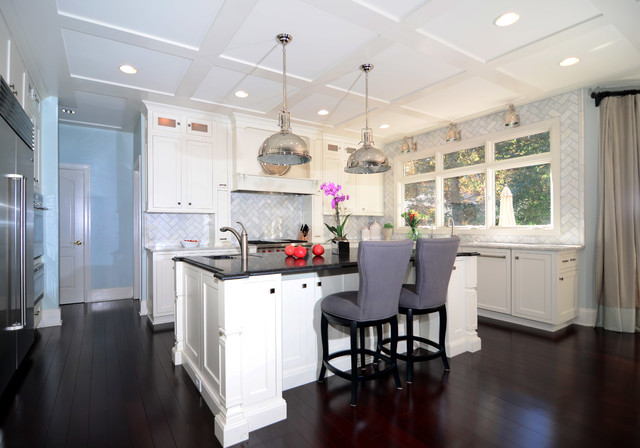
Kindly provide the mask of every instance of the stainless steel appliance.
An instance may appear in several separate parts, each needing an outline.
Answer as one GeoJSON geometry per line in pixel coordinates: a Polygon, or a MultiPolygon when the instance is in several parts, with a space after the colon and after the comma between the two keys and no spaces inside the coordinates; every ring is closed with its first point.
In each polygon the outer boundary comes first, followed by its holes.
{"type": "Polygon", "coordinates": [[[312,243],[307,241],[302,240],[286,239],[276,239],[272,240],[249,240],[247,244],[256,246],[256,253],[280,252],[284,252],[285,247],[290,244],[299,245],[307,248],[308,249],[312,247],[312,243]]]}
{"type": "Polygon", "coordinates": [[[0,77],[0,158],[0,394],[4,389],[34,341],[33,309],[34,305],[33,290],[33,275],[34,271],[33,252],[33,125],[15,98],[5,80],[0,77]]]}
{"type": "Polygon", "coordinates": [[[34,214],[33,223],[33,258],[36,259],[44,255],[44,211],[48,209],[43,204],[43,196],[39,193],[34,193],[33,200],[33,216],[34,214]]]}

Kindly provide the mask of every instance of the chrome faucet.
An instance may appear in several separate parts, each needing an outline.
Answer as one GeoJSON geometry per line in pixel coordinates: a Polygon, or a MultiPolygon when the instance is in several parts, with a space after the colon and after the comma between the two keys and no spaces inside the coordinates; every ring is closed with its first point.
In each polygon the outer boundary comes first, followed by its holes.
{"type": "Polygon", "coordinates": [[[245,227],[241,222],[237,222],[242,228],[242,232],[241,234],[236,230],[234,228],[225,226],[220,228],[220,232],[225,232],[229,231],[236,237],[240,245],[241,253],[241,258],[244,266],[246,265],[248,260],[248,234],[245,227]]]}
{"type": "Polygon", "coordinates": [[[447,226],[450,226],[451,228],[451,237],[454,236],[454,221],[452,217],[449,217],[447,221],[447,226]]]}

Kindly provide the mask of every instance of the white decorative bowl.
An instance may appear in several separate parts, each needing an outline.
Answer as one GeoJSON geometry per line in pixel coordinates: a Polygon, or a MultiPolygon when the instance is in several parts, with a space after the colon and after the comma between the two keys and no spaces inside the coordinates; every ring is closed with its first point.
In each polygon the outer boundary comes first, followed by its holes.
{"type": "Polygon", "coordinates": [[[185,239],[181,241],[182,246],[185,248],[194,248],[199,246],[199,241],[194,239],[185,239]]]}

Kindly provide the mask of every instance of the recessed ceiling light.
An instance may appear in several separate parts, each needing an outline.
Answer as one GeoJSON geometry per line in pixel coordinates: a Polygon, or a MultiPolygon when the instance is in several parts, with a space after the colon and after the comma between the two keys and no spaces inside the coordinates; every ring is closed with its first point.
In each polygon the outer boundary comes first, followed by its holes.
{"type": "Polygon", "coordinates": [[[134,67],[130,65],[122,65],[119,67],[120,71],[121,71],[126,74],[136,74],[138,70],[134,67]]]}
{"type": "Polygon", "coordinates": [[[518,13],[512,12],[508,12],[501,15],[494,20],[494,24],[497,26],[502,27],[510,26],[518,21],[520,17],[518,13]]]}
{"type": "Polygon", "coordinates": [[[321,109],[317,111],[317,115],[324,116],[329,114],[329,111],[325,109],[321,109]]]}
{"type": "Polygon", "coordinates": [[[235,92],[235,96],[239,98],[245,98],[249,96],[249,95],[246,91],[240,90],[239,90],[235,92]]]}
{"type": "Polygon", "coordinates": [[[580,62],[582,60],[578,57],[568,57],[558,62],[558,65],[562,67],[566,67],[574,65],[580,62]]]}
{"type": "Polygon", "coordinates": [[[386,129],[390,127],[390,125],[385,123],[386,124],[382,124],[378,127],[381,129],[386,129]]]}

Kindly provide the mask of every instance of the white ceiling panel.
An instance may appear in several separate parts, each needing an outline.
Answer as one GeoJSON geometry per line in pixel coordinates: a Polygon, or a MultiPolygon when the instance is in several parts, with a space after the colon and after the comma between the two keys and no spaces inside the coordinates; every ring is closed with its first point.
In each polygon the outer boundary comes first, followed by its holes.
{"type": "Polygon", "coordinates": [[[524,81],[541,89],[549,91],[591,80],[607,80],[613,75],[627,70],[640,64],[640,53],[612,26],[606,26],[576,38],[565,41],[551,48],[531,54],[513,62],[497,68],[501,72],[524,81]],[[582,61],[575,65],[567,67],[560,67],[557,63],[568,56],[578,56],[582,61]]]}
{"type": "MultiPolygon", "coordinates": [[[[282,83],[277,82],[231,70],[218,67],[212,67],[208,74],[193,95],[192,99],[199,101],[211,102],[232,107],[264,113],[270,110],[282,102],[282,83]],[[234,95],[237,90],[244,90],[249,96],[245,98],[239,98],[234,95]]],[[[299,89],[288,85],[287,90],[288,96],[296,93],[299,89]]]]}
{"type": "MultiPolygon", "coordinates": [[[[347,91],[360,71],[359,66],[364,63],[372,63],[374,68],[369,74],[369,91],[371,96],[388,102],[392,102],[397,99],[463,72],[462,70],[427,56],[419,51],[403,45],[395,44],[371,58],[362,61],[354,67],[353,73],[347,74],[330,83],[329,87],[347,91]]],[[[365,83],[363,78],[353,86],[352,91],[365,95],[365,83]]]]}
{"type": "Polygon", "coordinates": [[[287,74],[308,80],[313,80],[325,71],[375,37],[375,33],[338,17],[299,1],[291,0],[263,0],[250,12],[221,55],[221,57],[253,66],[257,65],[276,72],[282,73],[282,52],[275,38],[278,33],[290,33],[293,37],[292,42],[287,45],[287,74]]]}
{"type": "MultiPolygon", "coordinates": [[[[440,121],[431,117],[419,118],[391,111],[379,110],[370,111],[369,118],[369,125],[373,132],[374,137],[387,138],[399,135],[409,135],[416,130],[425,129],[440,123],[440,121]],[[379,128],[381,124],[386,124],[390,127],[383,129],[379,128]]],[[[349,122],[349,130],[359,132],[361,128],[365,128],[365,117],[363,116],[361,120],[349,122]],[[360,128],[356,127],[360,124],[360,128]]]]}
{"type": "Polygon", "coordinates": [[[119,129],[123,127],[122,118],[126,111],[127,105],[127,99],[120,97],[111,96],[82,91],[76,91],[75,95],[77,107],[71,108],[77,112],[71,116],[60,113],[60,119],[72,118],[75,122],[119,129]]]}
{"type": "Polygon", "coordinates": [[[71,30],[63,29],[63,39],[68,61],[69,71],[72,77],[88,79],[110,84],[172,95],[175,91],[183,77],[190,63],[189,59],[179,57],[71,30]],[[138,69],[137,75],[128,75],[121,72],[118,68],[123,64],[130,64],[138,69]]]}
{"type": "Polygon", "coordinates": [[[507,107],[509,103],[515,102],[520,98],[515,92],[481,78],[471,78],[442,89],[438,90],[416,100],[406,103],[403,107],[407,109],[443,118],[449,121],[456,121],[463,117],[501,106],[507,107]]]}
{"type": "Polygon", "coordinates": [[[387,18],[398,22],[407,15],[428,1],[420,0],[395,0],[391,2],[387,0],[352,0],[353,2],[387,18]]]}
{"type": "Polygon", "coordinates": [[[455,6],[447,9],[442,13],[418,28],[418,32],[445,44],[481,62],[485,62],[571,27],[600,15],[600,11],[588,0],[538,0],[534,1],[522,0],[500,0],[488,1],[465,0],[456,2],[455,6]],[[493,24],[494,20],[504,12],[517,12],[520,16],[520,20],[510,27],[499,27],[493,24]]]}
{"type": "Polygon", "coordinates": [[[152,4],[142,1],[119,0],[101,1],[71,0],[57,0],[58,12],[63,15],[125,31],[157,40],[197,49],[216,16],[224,0],[182,0],[178,3],[172,0],[154,0],[152,4]]]}
{"type": "Polygon", "coordinates": [[[291,114],[293,118],[333,126],[352,119],[364,113],[365,106],[363,97],[361,102],[351,99],[332,96],[318,93],[314,93],[293,105],[290,109],[291,114]],[[329,115],[321,116],[317,115],[317,110],[324,109],[328,111],[329,115]]]}

